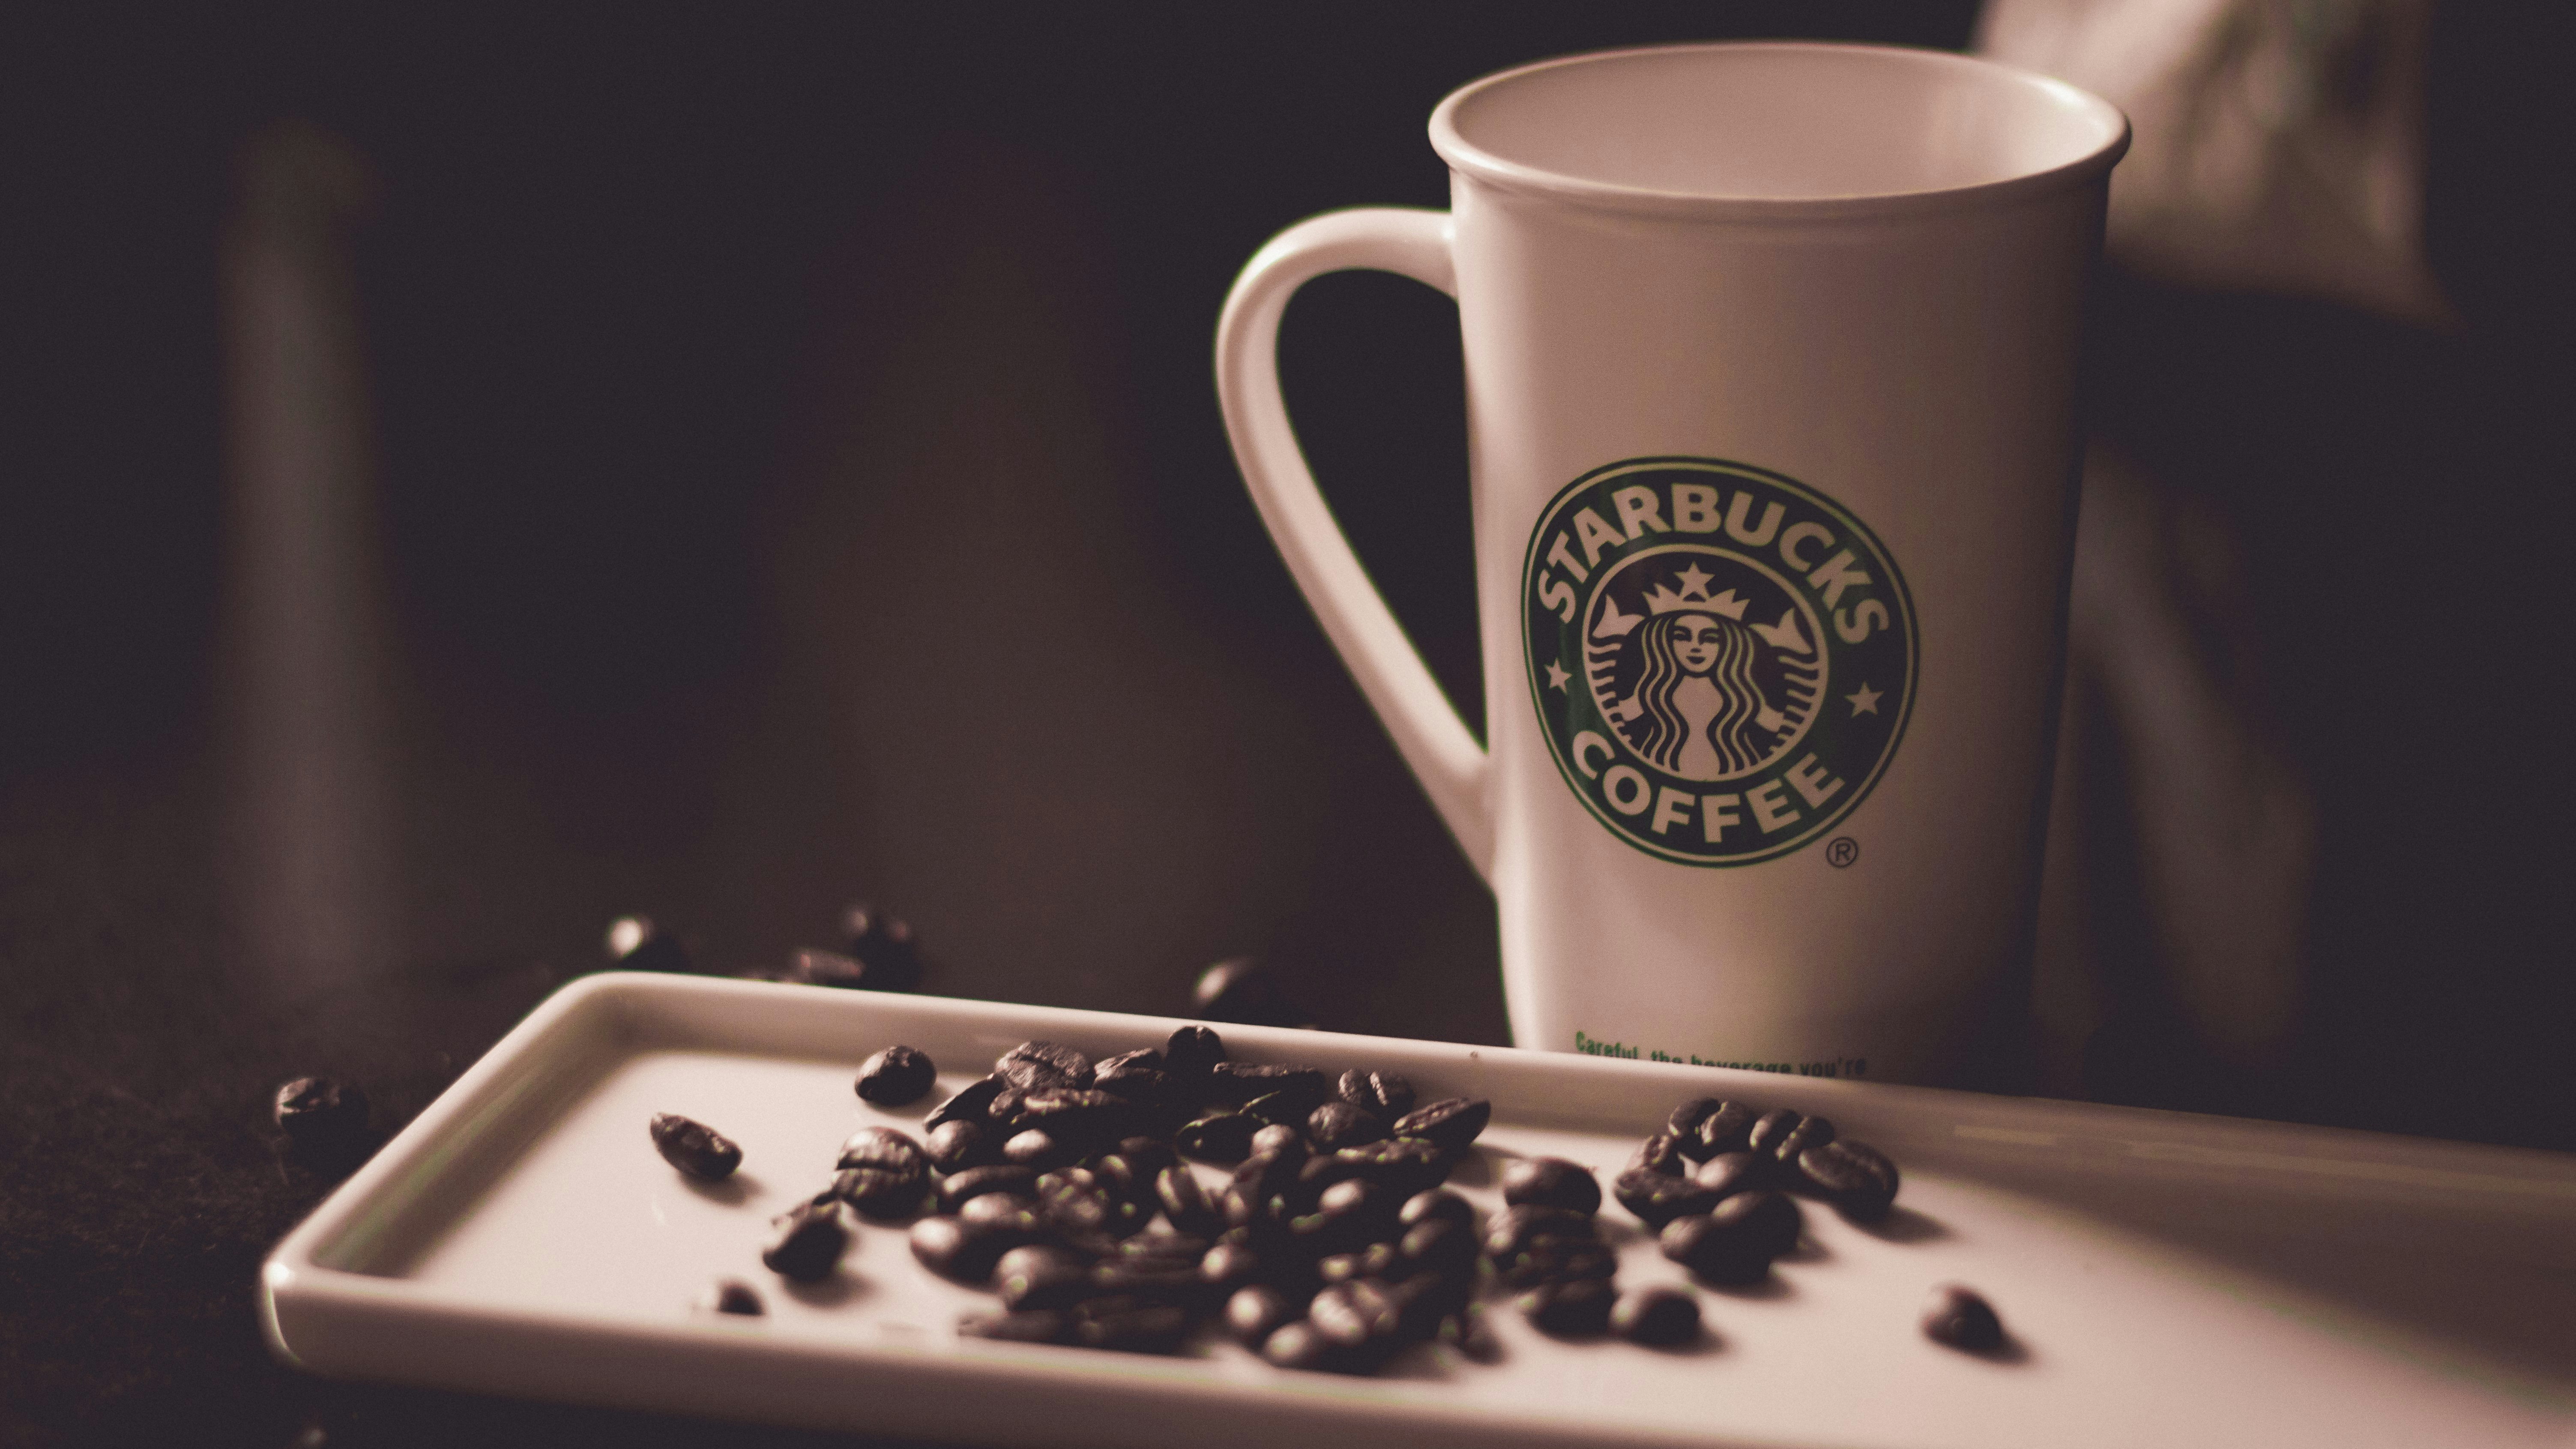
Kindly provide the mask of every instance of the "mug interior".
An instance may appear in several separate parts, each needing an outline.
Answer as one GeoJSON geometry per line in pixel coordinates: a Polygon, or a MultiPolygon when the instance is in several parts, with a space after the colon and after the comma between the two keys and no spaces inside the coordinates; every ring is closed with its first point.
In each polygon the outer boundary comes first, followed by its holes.
{"type": "Polygon", "coordinates": [[[1846,203],[1948,194],[2110,166],[2125,146],[2128,124],[2117,109],[2082,90],[2038,75],[1946,52],[1825,44],[1726,44],[1612,52],[1551,61],[1487,77],[1448,97],[1432,117],[1432,143],[1452,167],[1501,185],[1618,200],[1716,204],[1846,203]]]}

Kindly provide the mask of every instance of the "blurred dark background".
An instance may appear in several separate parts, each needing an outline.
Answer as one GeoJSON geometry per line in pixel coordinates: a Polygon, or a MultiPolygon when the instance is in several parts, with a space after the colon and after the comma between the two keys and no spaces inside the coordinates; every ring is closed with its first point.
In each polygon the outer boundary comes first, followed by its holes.
{"type": "MultiPolygon", "coordinates": [[[[285,1443],[313,1423],[334,1442],[634,1442],[666,1431],[631,1419],[309,1384],[264,1359],[249,1308],[256,1259],[327,1185],[273,1157],[261,1111],[277,1080],[315,1070],[362,1081],[397,1126],[555,983],[596,965],[607,920],[640,909],[682,932],[705,970],[754,970],[831,939],[840,906],[872,897],[913,921],[940,993],[1174,1013],[1211,960],[1257,955],[1334,1029],[1502,1041],[1490,906],[1298,600],[1231,467],[1210,383],[1213,319],[1237,267],[1282,225],[1335,205],[1446,203],[1424,118],[1461,81],[1550,53],[1700,37],[1799,35],[1965,46],[1973,3],[1211,7],[763,7],[698,11],[66,7],[0,21],[0,247],[0,1287],[0,1440],[113,1443],[187,1416],[198,1442],[285,1443]],[[350,567],[326,638],[316,751],[357,783],[317,805],[341,842],[345,898],[310,900],[262,854],[257,736],[291,726],[264,694],[240,474],[246,255],[310,256],[356,328],[319,383],[349,388],[350,567]]],[[[2090,392],[2099,429],[2224,513],[2249,564],[2277,725],[2314,789],[2320,830],[2305,1009],[2287,1047],[2255,1065],[2212,1058],[2151,986],[2116,996],[2081,1085],[2098,1097],[2564,1149],[2576,1145],[2560,704],[2572,609],[2559,581],[2571,316],[2557,250],[2571,219],[2568,126],[2533,104],[2563,88],[2562,30],[2459,6],[2436,17],[2427,218],[2433,265],[2462,322],[2428,329],[2333,306],[2107,277],[2090,392]]],[[[1472,724],[1480,716],[1454,309],[1414,283],[1357,274],[1316,282],[1289,313],[1282,367],[1311,460],[1362,555],[1472,724]]]]}

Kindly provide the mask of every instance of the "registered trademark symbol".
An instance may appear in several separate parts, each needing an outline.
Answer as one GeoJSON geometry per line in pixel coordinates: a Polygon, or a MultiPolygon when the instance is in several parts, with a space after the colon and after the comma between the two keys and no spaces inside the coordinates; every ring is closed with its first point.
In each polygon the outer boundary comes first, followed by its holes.
{"type": "Polygon", "coordinates": [[[1860,853],[1858,842],[1853,837],[1843,836],[1832,840],[1827,847],[1826,856],[1829,864],[1837,868],[1846,868],[1855,863],[1860,853]]]}

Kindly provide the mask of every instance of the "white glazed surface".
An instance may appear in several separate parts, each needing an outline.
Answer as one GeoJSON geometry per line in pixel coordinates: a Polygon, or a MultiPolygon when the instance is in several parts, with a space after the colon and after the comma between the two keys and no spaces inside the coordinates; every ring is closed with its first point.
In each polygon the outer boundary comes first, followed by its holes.
{"type": "Polygon", "coordinates": [[[2033,897],[2044,757],[2054,719],[2072,517],[2072,383],[2081,299],[2124,126],[2115,110],[2060,84],[1953,56],[1852,46],[1705,46],[1572,59],[1487,79],[1443,102],[1431,130],[1454,175],[1451,213],[1362,210],[1322,216],[1282,234],[1247,266],[1219,328],[1219,387],[1245,478],[1302,589],[1444,817],[1496,892],[1508,1008],[1519,1045],[1569,1050],[1581,1036],[1681,1058],[1792,1064],[1865,1062],[1872,1079],[1945,1080],[1971,1073],[1996,986],[2015,971],[2033,897]],[[1675,455],[1722,459],[1783,473],[1833,498],[1885,542],[1913,598],[1919,643],[1912,717],[1875,789],[1833,832],[1859,842],[1856,864],[1834,868],[1820,842],[1759,864],[1718,868],[1670,863],[1633,848],[1590,818],[1561,775],[1533,712],[1522,638],[1524,557],[1540,510],[1574,478],[1623,459],[1675,455]],[[1463,338],[1489,756],[1469,738],[1366,580],[1315,493],[1279,404],[1271,350],[1286,297],[1311,275],[1360,265],[1410,274],[1457,297],[1463,338]]]}
{"type": "MultiPolygon", "coordinates": [[[[1100,1052],[1158,1042],[1174,1023],[1153,1019],[701,979],[605,975],[559,992],[281,1244],[264,1273],[272,1343],[312,1370],[464,1388],[1006,1444],[1375,1444],[2312,1445],[2558,1445],[2576,1428],[2576,1160],[2253,1123],[1428,1043],[1227,1027],[1239,1057],[1395,1067],[1427,1091],[1491,1094],[1497,1116],[1459,1185],[1490,1209],[1492,1167],[1512,1152],[1563,1154],[1609,1175],[1676,1100],[1709,1093],[1827,1113],[1904,1164],[1900,1210],[1883,1231],[1862,1230],[1811,1207],[1808,1243],[1757,1292],[1699,1292],[1713,1338],[1687,1353],[1548,1341],[1491,1302],[1506,1357],[1486,1366],[1419,1349],[1385,1379],[1353,1380],[1275,1371],[1229,1344],[1168,1360],[957,1339],[953,1320],[992,1301],[919,1270],[898,1227],[868,1227],[834,1281],[789,1291],[756,1260],[767,1218],[826,1181],[840,1140],[860,1124],[915,1125],[933,1101],[881,1112],[849,1091],[859,1061],[897,1039],[929,1050],[954,1088],[1014,1041],[1040,1035],[1100,1052]],[[1913,1327],[1926,1290],[1956,1279],[1994,1300],[2019,1345],[2007,1362],[1970,1358],[1929,1344],[1913,1327]],[[713,1122],[746,1148],[735,1187],[692,1186],[653,1153],[644,1123],[666,1109],[713,1122]],[[758,1321],[720,1317],[690,1305],[720,1275],[756,1283],[771,1311],[758,1321]]],[[[1683,1281],[1620,1208],[1604,1208],[1625,1284],[1683,1281]]]]}

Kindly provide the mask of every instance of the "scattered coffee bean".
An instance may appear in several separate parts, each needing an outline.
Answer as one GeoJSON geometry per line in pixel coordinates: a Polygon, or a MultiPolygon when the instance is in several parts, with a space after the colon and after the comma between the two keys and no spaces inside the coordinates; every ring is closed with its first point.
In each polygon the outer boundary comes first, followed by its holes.
{"type": "Polygon", "coordinates": [[[953,1118],[928,1131],[925,1138],[925,1153],[933,1168],[944,1174],[952,1174],[997,1161],[999,1145],[981,1123],[953,1118]]]}
{"type": "Polygon", "coordinates": [[[1471,1224],[1440,1218],[1427,1218],[1405,1227],[1397,1245],[1404,1258],[1419,1269],[1446,1273],[1462,1271],[1472,1266],[1479,1252],[1479,1242],[1471,1224]]]}
{"type": "Polygon", "coordinates": [[[991,1273],[994,1289],[1005,1307],[1013,1311],[1040,1309],[1065,1309],[1096,1295],[1092,1285],[1092,1263],[1085,1257],[1059,1246],[1035,1244],[1012,1249],[998,1259],[991,1273]]]}
{"type": "Polygon", "coordinates": [[[1453,1097],[1419,1107],[1397,1119],[1392,1128],[1394,1136],[1424,1139],[1449,1152],[1463,1152],[1488,1125],[1492,1110],[1490,1100],[1453,1097]]]}
{"type": "Polygon", "coordinates": [[[676,1114],[656,1113],[650,1123],[650,1137],[658,1153],[675,1168],[693,1177],[708,1181],[719,1181],[729,1176],[739,1165],[743,1155],[739,1146],[707,1126],[676,1114]]]}
{"type": "MultiPolygon", "coordinates": [[[[1294,1161],[1301,1161],[1310,1155],[1310,1145],[1305,1133],[1297,1126],[1287,1123],[1273,1123],[1256,1130],[1250,1144],[1250,1155],[1259,1156],[1284,1157],[1294,1161]]],[[[1247,1109],[1246,1116],[1254,1115],[1247,1109]]]]}
{"type": "Polygon", "coordinates": [[[723,1280],[711,1286],[699,1305],[712,1312],[741,1316],[762,1316],[766,1309],[757,1292],[747,1285],[735,1280],[723,1280]]]}
{"type": "Polygon", "coordinates": [[[1108,1189],[1094,1172],[1077,1166],[1041,1174],[1037,1184],[1037,1202],[1051,1224],[1076,1241],[1123,1238],[1141,1231],[1151,1219],[1153,1210],[1136,1201],[1125,1199],[1108,1189]]]}
{"type": "Polygon", "coordinates": [[[1775,1258],[1793,1251],[1803,1231],[1803,1215],[1794,1200],[1774,1191],[1758,1190],[1730,1196],[1709,1213],[1709,1218],[1723,1230],[1740,1234],[1757,1250],[1775,1258]]]}
{"type": "Polygon", "coordinates": [[[2002,1346],[2006,1337],[1998,1315],[1988,1302],[1972,1290],[1957,1284],[1944,1284],[1933,1290],[1923,1314],[1920,1327],[1926,1336],[1945,1345],[1971,1353],[1990,1353],[2002,1346]]]}
{"type": "Polygon", "coordinates": [[[1315,1108],[1306,1121],[1306,1135],[1317,1149],[1328,1152],[1382,1140],[1388,1135],[1386,1126],[1378,1117],[1346,1100],[1336,1100],[1315,1108]]]}
{"type": "Polygon", "coordinates": [[[938,1203],[941,1213],[957,1213],[968,1200],[989,1193],[1002,1193],[1034,1199],[1038,1174],[1034,1169],[1014,1164],[995,1164],[965,1170],[946,1176],[938,1185],[938,1203]]]}
{"type": "Polygon", "coordinates": [[[1075,1309],[1073,1342],[1076,1346],[1113,1351],[1159,1354],[1175,1353],[1193,1325],[1188,1311],[1175,1305],[1136,1305],[1114,1298],[1088,1301],[1075,1309]]]}
{"type": "Polygon", "coordinates": [[[907,1106],[926,1095],[936,1084],[936,1067],[928,1056],[909,1046],[895,1045],[876,1053],[863,1064],[855,1082],[855,1092],[861,1099],[883,1106],[907,1106]]]}
{"type": "Polygon", "coordinates": [[[1659,1230],[1678,1218],[1703,1214],[1715,1206],[1722,1198],[1687,1178],[1671,1176],[1642,1167],[1624,1172],[1612,1183],[1612,1195],[1622,1207],[1648,1225],[1659,1230]]]}
{"type": "Polygon", "coordinates": [[[1213,1236],[1225,1227],[1222,1210],[1209,1200],[1194,1173],[1186,1165],[1174,1165],[1163,1170],[1153,1179],[1156,1199],[1167,1221],[1179,1232],[1213,1236]]]}
{"type": "Polygon", "coordinates": [[[1257,1349],[1279,1328],[1296,1316],[1296,1307],[1283,1294],[1268,1286],[1252,1284],[1237,1289],[1226,1299],[1225,1316],[1228,1331],[1240,1342],[1257,1349]]]}
{"type": "Polygon", "coordinates": [[[850,1229],[837,1201],[802,1203],[775,1221],[771,1239],[761,1254],[764,1265],[783,1277],[800,1282],[816,1282],[831,1275],[850,1241],[850,1229]]]}
{"type": "Polygon", "coordinates": [[[1226,1049],[1217,1033],[1205,1026],[1187,1025],[1174,1030],[1163,1049],[1164,1069],[1176,1084],[1196,1092],[1216,1065],[1228,1059],[1226,1049]]]}
{"type": "Polygon", "coordinates": [[[659,926],[651,918],[641,915],[619,917],[608,928],[605,938],[605,954],[617,969],[685,973],[693,969],[689,954],[677,937],[659,926]]]}
{"type": "Polygon", "coordinates": [[[1350,1347],[1328,1339],[1312,1322],[1301,1320],[1286,1323],[1275,1329],[1263,1343],[1259,1352],[1263,1359],[1279,1368],[1314,1371],[1361,1372],[1367,1365],[1350,1347]]]}
{"type": "Polygon", "coordinates": [[[1591,1216],[1551,1206],[1537,1204],[1512,1207],[1494,1217],[1488,1225],[1482,1244],[1487,1257],[1499,1261],[1553,1239],[1594,1245],[1599,1243],[1597,1225],[1591,1216]]]}
{"type": "Polygon", "coordinates": [[[1901,1184],[1897,1166],[1882,1153],[1864,1143],[1841,1139],[1802,1151],[1796,1160],[1797,1172],[1793,1185],[1824,1198],[1846,1217],[1865,1224],[1885,1219],[1901,1184]]]}
{"type": "Polygon", "coordinates": [[[1014,1133],[1003,1145],[1002,1156],[1005,1163],[1044,1171],[1072,1164],[1080,1160],[1082,1153],[1078,1145],[1060,1140],[1053,1134],[1037,1128],[1014,1133]]]}
{"type": "Polygon", "coordinates": [[[855,958],[831,951],[815,949],[800,949],[791,953],[788,964],[777,978],[785,982],[843,989],[859,989],[869,985],[866,965],[855,958]]]}
{"type": "MultiPolygon", "coordinates": [[[[297,1154],[317,1159],[349,1159],[361,1154],[370,1143],[369,1102],[360,1089],[323,1077],[299,1077],[280,1085],[273,1098],[273,1119],[297,1154]]],[[[661,1141],[657,1126],[656,1145],[661,1141]]]]}
{"type": "Polygon", "coordinates": [[[1762,1186],[1771,1176],[1764,1159],[1751,1152],[1728,1152],[1713,1155],[1691,1172],[1690,1178],[1694,1185],[1721,1199],[1762,1186]]]}
{"type": "Polygon", "coordinates": [[[1694,1161],[1703,1161],[1718,1154],[1749,1150],[1751,1130],[1760,1113],[1748,1105],[1731,1102],[1720,1102],[1700,1120],[1691,1132],[1683,1135],[1682,1152],[1694,1161]]]}
{"type": "Polygon", "coordinates": [[[1179,1105],[1179,1096],[1171,1076],[1164,1068],[1162,1052],[1149,1048],[1118,1055],[1095,1063],[1092,1086],[1113,1093],[1160,1118],[1179,1105]]]}
{"type": "Polygon", "coordinates": [[[1662,1254],[1710,1284],[1741,1286],[1760,1281],[1769,1274],[1772,1262],[1793,1247],[1801,1229],[1801,1218],[1793,1201],[1776,1193],[1758,1190],[1728,1198],[1707,1214],[1675,1218],[1663,1228],[1658,1241],[1662,1254]]]}
{"type": "Polygon", "coordinates": [[[960,1320],[958,1330],[962,1335],[991,1340],[1026,1343],[1055,1344],[1071,1342],[1073,1318],[1069,1314],[1056,1311],[1033,1311],[993,1315],[971,1315],[960,1320]]]}
{"type": "Polygon", "coordinates": [[[1240,1162],[1251,1153],[1253,1137],[1263,1126],[1250,1117],[1234,1112],[1220,1112],[1185,1124],[1174,1137],[1174,1148],[1184,1157],[1220,1163],[1240,1162]]]}
{"type": "Polygon", "coordinates": [[[1701,1311],[1696,1297],[1684,1290],[1659,1285],[1630,1290],[1621,1294],[1609,1313],[1608,1326],[1612,1333],[1629,1341],[1648,1346],[1667,1347],[1688,1343],[1698,1338],[1701,1332],[1701,1311]]]}
{"type": "Polygon", "coordinates": [[[1351,1070],[1343,1073],[1337,1081],[1337,1094],[1341,1100],[1382,1121],[1390,1121],[1412,1110],[1415,1104],[1415,1090],[1407,1079],[1397,1074],[1351,1070]]]}
{"type": "Polygon", "coordinates": [[[1542,1282],[1516,1299],[1515,1306],[1538,1330],[1556,1337],[1576,1338],[1597,1337],[1607,1331],[1616,1294],[1605,1275],[1542,1282]]]}
{"type": "Polygon", "coordinates": [[[967,1121],[982,1125],[990,1124],[990,1108],[995,1099],[1008,1084],[999,1078],[989,1076],[970,1084],[935,1107],[923,1123],[926,1130],[935,1129],[951,1121],[967,1121]]]}
{"type": "Polygon", "coordinates": [[[842,914],[844,950],[865,969],[860,984],[869,989],[907,993],[919,987],[923,971],[914,929],[906,922],[870,904],[854,904],[842,914]]]}
{"type": "Polygon", "coordinates": [[[875,1221],[893,1221],[908,1217],[919,1211],[930,1194],[927,1171],[903,1172],[872,1168],[854,1168],[838,1172],[822,1196],[845,1203],[862,1216],[875,1221]]]}
{"type": "Polygon", "coordinates": [[[1451,1153],[1423,1139],[1399,1137],[1334,1152],[1332,1158],[1402,1199],[1438,1186],[1446,1179],[1456,1157],[1451,1153]]]}
{"type": "Polygon", "coordinates": [[[1465,1198],[1454,1192],[1438,1189],[1422,1190],[1408,1198],[1399,1210],[1399,1222],[1407,1227],[1434,1220],[1454,1222],[1472,1229],[1475,1221],[1475,1209],[1465,1198]]]}
{"type": "Polygon", "coordinates": [[[1748,1150],[1770,1161],[1783,1164],[1793,1163],[1801,1151],[1833,1141],[1835,1128],[1829,1120],[1782,1109],[1765,1113],[1754,1123],[1748,1135],[1748,1150]]]}
{"type": "Polygon", "coordinates": [[[1093,1068],[1092,1060],[1079,1050],[1063,1044],[1032,1040],[1011,1048],[996,1061],[993,1074],[1024,1093],[1067,1088],[1090,1087],[1093,1068]]]}
{"type": "Polygon", "coordinates": [[[1566,1159],[1549,1157],[1515,1159],[1500,1175],[1505,1203],[1512,1206],[1531,1204],[1550,1206],[1582,1214],[1591,1214],[1599,1208],[1602,1195],[1597,1181],[1589,1170],[1566,1159]]]}
{"type": "Polygon", "coordinates": [[[1305,1027],[1313,1025],[1313,1017],[1291,1001],[1274,977],[1250,957],[1222,961],[1202,972],[1194,986],[1192,1015],[1204,1020],[1287,1027],[1305,1027]]]}
{"type": "Polygon", "coordinates": [[[1645,1138],[1626,1166],[1626,1171],[1647,1171],[1670,1176],[1686,1176],[1691,1160],[1683,1155],[1680,1136],[1668,1131],[1645,1138]]]}

